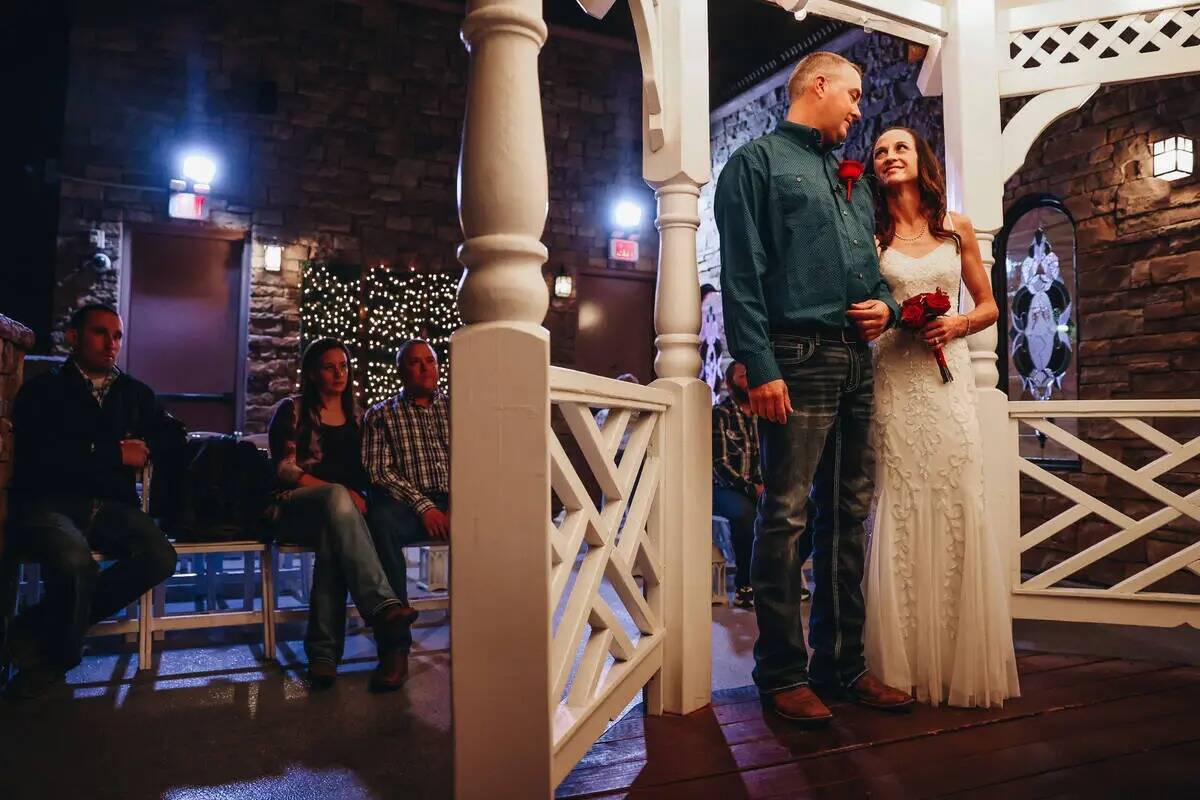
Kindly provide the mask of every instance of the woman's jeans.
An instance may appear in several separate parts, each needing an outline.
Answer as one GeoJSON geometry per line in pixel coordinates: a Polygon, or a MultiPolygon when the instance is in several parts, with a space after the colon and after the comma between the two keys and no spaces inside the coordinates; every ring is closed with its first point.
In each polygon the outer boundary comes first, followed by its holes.
{"type": "MultiPolygon", "coordinates": [[[[279,529],[279,541],[314,547],[316,551],[305,650],[309,661],[339,662],[343,654],[346,624],[346,596],[348,591],[362,618],[370,624],[386,606],[400,603],[385,575],[363,516],[358,510],[345,487],[337,484],[295,489],[283,503],[279,529]]],[[[407,651],[411,638],[396,645],[407,651]]]]}
{"type": "Polygon", "coordinates": [[[765,487],[756,524],[751,570],[759,632],[755,648],[754,680],[762,693],[774,693],[816,682],[848,686],[866,671],[863,653],[864,599],[861,585],[864,571],[864,526],[873,492],[875,457],[868,435],[873,409],[873,376],[870,350],[866,345],[822,338],[772,335],[774,354],[788,388],[793,410],[785,425],[759,420],[765,487]],[[801,593],[808,532],[811,536],[815,588],[810,619],[811,664],[803,639],[801,593]],[[810,514],[810,493],[816,515],[810,514]]]}

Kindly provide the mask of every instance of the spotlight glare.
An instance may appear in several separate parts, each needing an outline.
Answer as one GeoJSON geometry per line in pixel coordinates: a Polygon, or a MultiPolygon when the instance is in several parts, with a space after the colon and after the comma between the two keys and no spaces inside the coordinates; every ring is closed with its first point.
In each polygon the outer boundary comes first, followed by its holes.
{"type": "Polygon", "coordinates": [[[184,177],[196,184],[211,184],[216,174],[216,163],[211,157],[197,153],[192,153],[184,157],[182,164],[182,173],[184,177]]]}
{"type": "Polygon", "coordinates": [[[625,230],[635,229],[640,225],[642,213],[641,207],[636,203],[629,200],[622,200],[617,203],[614,209],[613,215],[613,219],[618,228],[625,230]]]}

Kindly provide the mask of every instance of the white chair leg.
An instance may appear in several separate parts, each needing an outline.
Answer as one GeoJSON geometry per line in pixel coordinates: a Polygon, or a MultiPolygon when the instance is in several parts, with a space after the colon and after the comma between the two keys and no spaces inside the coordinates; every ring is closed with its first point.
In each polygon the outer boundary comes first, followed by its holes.
{"type": "Polygon", "coordinates": [[[275,603],[274,566],[276,562],[276,552],[273,547],[269,547],[260,554],[261,602],[263,625],[263,635],[264,659],[269,660],[275,660],[276,656],[274,608],[275,603]]]}
{"type": "Polygon", "coordinates": [[[138,671],[152,669],[152,646],[154,630],[153,596],[154,592],[150,590],[143,594],[139,601],[138,648],[138,671]]]}

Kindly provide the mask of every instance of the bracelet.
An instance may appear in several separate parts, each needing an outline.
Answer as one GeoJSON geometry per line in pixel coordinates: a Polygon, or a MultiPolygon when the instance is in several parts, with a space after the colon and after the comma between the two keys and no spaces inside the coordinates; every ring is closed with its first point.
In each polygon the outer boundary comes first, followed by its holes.
{"type": "Polygon", "coordinates": [[[966,332],[963,336],[967,336],[971,335],[971,321],[968,314],[964,314],[960,316],[962,316],[966,322],[966,332]]]}

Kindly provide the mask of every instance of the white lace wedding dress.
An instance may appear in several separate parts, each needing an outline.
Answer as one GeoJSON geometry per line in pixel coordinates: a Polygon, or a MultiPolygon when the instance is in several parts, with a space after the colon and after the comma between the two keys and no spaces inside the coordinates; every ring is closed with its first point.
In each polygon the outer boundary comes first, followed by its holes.
{"type": "MultiPolygon", "coordinates": [[[[893,329],[883,334],[874,345],[875,407],[872,438],[877,456],[876,485],[865,587],[866,611],[865,647],[868,667],[888,685],[911,691],[923,703],[991,707],[1019,694],[1013,646],[1006,568],[997,529],[989,526],[984,507],[981,442],[967,341],[955,338],[944,350],[954,381],[943,384],[930,349],[911,331],[893,329]]],[[[889,248],[881,257],[881,270],[898,303],[915,294],[943,289],[957,305],[962,265],[953,241],[947,241],[923,257],[910,257],[889,248]]]]}

